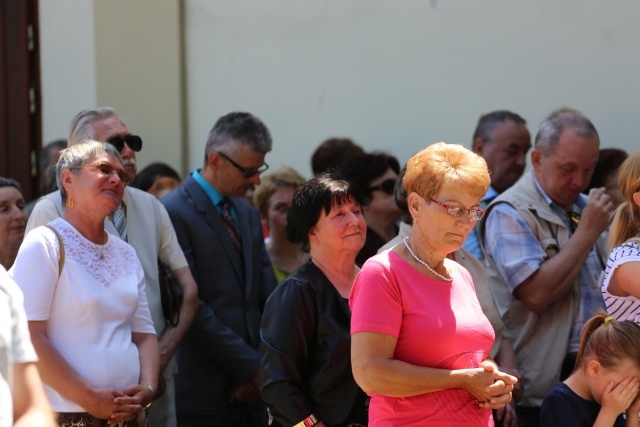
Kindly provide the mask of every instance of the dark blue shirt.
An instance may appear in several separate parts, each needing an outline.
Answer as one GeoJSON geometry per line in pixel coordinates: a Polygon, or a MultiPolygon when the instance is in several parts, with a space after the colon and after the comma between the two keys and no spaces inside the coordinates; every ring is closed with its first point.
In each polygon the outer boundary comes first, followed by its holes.
{"type": "MultiPolygon", "coordinates": [[[[586,400],[579,396],[564,383],[558,381],[547,394],[544,399],[541,408],[541,427],[592,427],[599,413],[601,407],[597,402],[586,400]]],[[[624,427],[626,424],[624,416],[620,415],[616,420],[614,427],[624,427]]]]}

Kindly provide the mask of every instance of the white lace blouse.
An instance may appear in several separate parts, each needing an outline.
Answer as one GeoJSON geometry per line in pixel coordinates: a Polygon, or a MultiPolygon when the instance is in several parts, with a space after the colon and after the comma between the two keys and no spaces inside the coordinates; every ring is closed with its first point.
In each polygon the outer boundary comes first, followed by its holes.
{"type": "MultiPolygon", "coordinates": [[[[95,387],[109,387],[121,390],[138,382],[140,371],[139,357],[137,348],[131,339],[131,332],[155,333],[149,310],[144,285],[144,274],[134,249],[116,236],[109,234],[107,243],[103,245],[95,244],[86,239],[70,224],[61,217],[49,223],[61,234],[65,251],[65,263],[60,273],[58,263],[60,252],[58,240],[54,232],[45,227],[37,227],[26,236],[10,273],[23,291],[28,320],[37,321],[47,320],[47,337],[56,349],[75,371],[95,387]]],[[[45,385],[45,390],[55,412],[85,412],[82,408],[45,385]]]]}

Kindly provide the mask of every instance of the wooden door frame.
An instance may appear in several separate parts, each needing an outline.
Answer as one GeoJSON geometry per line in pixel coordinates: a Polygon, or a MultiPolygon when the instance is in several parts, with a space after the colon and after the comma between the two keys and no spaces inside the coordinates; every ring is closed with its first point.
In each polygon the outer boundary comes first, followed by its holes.
{"type": "Polygon", "coordinates": [[[38,0],[0,0],[0,175],[16,179],[22,186],[25,199],[29,200],[38,196],[38,181],[37,154],[41,145],[40,70],[38,28],[38,0]]]}

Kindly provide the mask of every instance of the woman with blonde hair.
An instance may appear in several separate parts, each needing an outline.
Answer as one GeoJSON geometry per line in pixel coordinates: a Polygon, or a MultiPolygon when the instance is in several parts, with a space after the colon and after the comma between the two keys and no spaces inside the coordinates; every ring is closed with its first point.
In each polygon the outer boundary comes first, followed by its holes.
{"type": "Polygon", "coordinates": [[[279,284],[291,273],[307,261],[309,255],[303,252],[301,243],[293,243],[286,237],[287,219],[287,214],[295,193],[305,182],[304,177],[295,170],[289,167],[284,167],[270,174],[261,177],[261,184],[257,186],[253,195],[253,201],[261,216],[263,223],[269,232],[269,238],[265,246],[270,258],[276,279],[279,284]]]}
{"type": "Polygon", "coordinates": [[[630,320],[640,323],[640,278],[640,152],[636,152],[626,159],[619,169],[618,182],[619,191],[624,201],[616,210],[609,234],[609,245],[612,249],[606,266],[602,290],[608,313],[617,320],[630,320]]]}
{"type": "Polygon", "coordinates": [[[493,426],[491,409],[498,409],[509,403],[516,378],[500,371],[495,363],[487,357],[494,341],[494,331],[479,305],[470,272],[446,255],[460,249],[467,235],[485,212],[478,206],[490,183],[485,160],[461,146],[440,142],[427,147],[409,160],[403,182],[408,195],[407,204],[414,223],[411,232],[400,244],[369,259],[356,279],[350,296],[353,374],[358,384],[370,395],[369,426],[432,425],[493,426]]]}

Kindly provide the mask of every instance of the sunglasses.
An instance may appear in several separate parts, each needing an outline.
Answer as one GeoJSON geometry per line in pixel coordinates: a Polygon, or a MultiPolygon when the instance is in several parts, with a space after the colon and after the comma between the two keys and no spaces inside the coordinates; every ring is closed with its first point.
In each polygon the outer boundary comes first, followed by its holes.
{"type": "Polygon", "coordinates": [[[125,170],[121,168],[115,168],[107,163],[98,163],[96,164],[92,164],[74,167],[69,169],[77,169],[88,168],[109,177],[116,175],[118,176],[120,180],[124,183],[128,182],[129,176],[125,170]]]}
{"type": "Polygon", "coordinates": [[[129,146],[130,149],[136,152],[140,151],[142,147],[142,140],[139,136],[135,135],[128,134],[123,138],[120,136],[115,136],[107,140],[107,144],[108,143],[112,145],[120,152],[124,149],[125,143],[129,146]]]}
{"type": "Polygon", "coordinates": [[[439,205],[446,209],[448,214],[453,217],[460,217],[467,213],[472,220],[480,220],[484,215],[486,211],[480,208],[476,208],[468,209],[454,206],[450,206],[442,203],[432,198],[429,198],[430,201],[439,205]]]}
{"type": "Polygon", "coordinates": [[[368,190],[370,192],[378,190],[382,191],[387,194],[389,195],[393,195],[395,190],[395,188],[397,181],[396,179],[388,179],[375,186],[369,187],[368,190]]]}
{"type": "Polygon", "coordinates": [[[230,163],[236,168],[243,173],[243,177],[248,179],[253,177],[253,176],[261,174],[265,172],[269,167],[268,163],[264,163],[261,167],[257,169],[253,168],[251,169],[247,169],[241,166],[234,161],[228,156],[222,152],[216,151],[219,155],[225,159],[230,163]]]}

